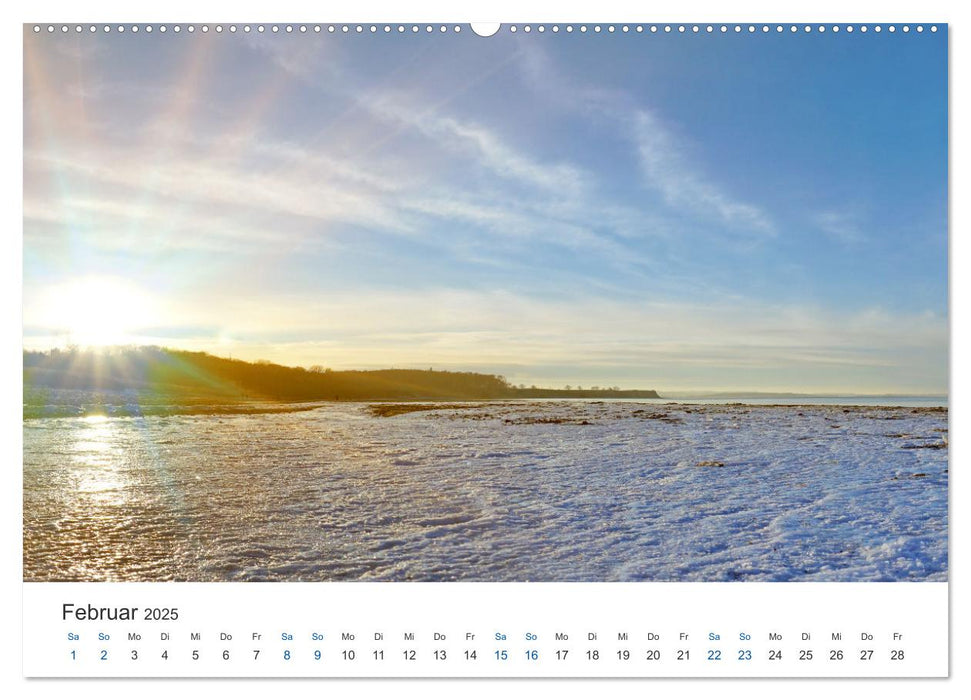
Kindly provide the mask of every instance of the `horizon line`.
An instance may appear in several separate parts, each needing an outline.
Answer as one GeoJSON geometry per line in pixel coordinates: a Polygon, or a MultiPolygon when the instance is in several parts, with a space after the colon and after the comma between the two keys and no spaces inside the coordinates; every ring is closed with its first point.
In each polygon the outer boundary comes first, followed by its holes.
{"type": "MultiPolygon", "coordinates": [[[[950,391],[859,391],[821,390],[799,391],[784,389],[772,390],[734,389],[688,389],[676,388],[662,389],[657,386],[647,388],[618,386],[615,382],[609,386],[593,385],[584,388],[580,385],[566,384],[572,390],[587,391],[619,389],[623,391],[654,391],[659,394],[659,398],[684,399],[728,398],[873,398],[890,397],[909,398],[949,398],[950,391]]],[[[22,352],[47,353],[54,351],[109,354],[113,351],[154,349],[164,351],[206,354],[220,359],[251,364],[269,364],[296,370],[312,371],[312,367],[323,367],[317,363],[307,366],[287,364],[267,359],[247,360],[231,355],[220,355],[208,350],[191,350],[161,345],[133,344],[110,345],[81,345],[51,346],[45,350],[22,346],[22,352]]],[[[461,368],[435,369],[433,363],[409,363],[410,366],[389,365],[336,369],[325,367],[325,371],[340,372],[360,372],[390,370],[406,370],[477,373],[506,378],[503,374],[465,365],[461,368]]],[[[510,386],[543,389],[558,389],[563,387],[543,386],[535,382],[530,384],[507,381],[510,386]]]]}

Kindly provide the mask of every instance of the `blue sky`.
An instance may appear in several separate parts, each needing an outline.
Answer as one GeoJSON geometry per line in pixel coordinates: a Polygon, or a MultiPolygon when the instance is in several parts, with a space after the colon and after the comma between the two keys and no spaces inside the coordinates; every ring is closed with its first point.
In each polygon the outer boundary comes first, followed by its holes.
{"type": "Polygon", "coordinates": [[[620,34],[508,33],[485,39],[466,30],[458,34],[164,34],[25,35],[24,221],[24,346],[42,348],[73,342],[148,342],[287,364],[351,367],[414,366],[498,371],[517,383],[603,385],[681,390],[729,390],[942,393],[947,389],[947,115],[946,33],[620,34]]]}

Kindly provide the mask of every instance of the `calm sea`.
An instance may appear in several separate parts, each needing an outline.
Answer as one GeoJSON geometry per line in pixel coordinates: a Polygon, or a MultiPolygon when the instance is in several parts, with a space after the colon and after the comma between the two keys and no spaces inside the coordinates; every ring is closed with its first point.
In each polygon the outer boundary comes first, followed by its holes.
{"type": "Polygon", "coordinates": [[[915,396],[911,395],[899,396],[884,395],[878,396],[849,396],[776,397],[716,397],[710,398],[666,396],[666,400],[680,403],[699,404],[723,404],[740,403],[754,405],[849,405],[872,406],[929,407],[948,407],[948,396],[915,396]]]}

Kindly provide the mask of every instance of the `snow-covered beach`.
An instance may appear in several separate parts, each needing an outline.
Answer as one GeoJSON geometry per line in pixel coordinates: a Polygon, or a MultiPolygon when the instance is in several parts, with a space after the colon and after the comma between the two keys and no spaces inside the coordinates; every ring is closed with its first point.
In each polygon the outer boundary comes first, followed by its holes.
{"type": "Polygon", "coordinates": [[[771,406],[592,401],[526,401],[436,405],[330,404],[308,411],[275,414],[33,419],[24,421],[24,579],[29,580],[153,580],[786,581],[947,581],[948,414],[946,408],[815,405],[771,406]]]}

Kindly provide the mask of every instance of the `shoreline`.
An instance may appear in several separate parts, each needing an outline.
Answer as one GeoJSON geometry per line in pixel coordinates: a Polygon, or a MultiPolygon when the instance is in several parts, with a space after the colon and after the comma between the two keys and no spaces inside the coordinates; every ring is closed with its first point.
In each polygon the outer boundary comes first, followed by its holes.
{"type": "MultiPolygon", "coordinates": [[[[103,403],[65,404],[24,404],[23,420],[72,418],[87,419],[98,417],[109,418],[136,418],[140,417],[257,415],[307,412],[328,405],[366,405],[372,416],[391,417],[408,413],[483,408],[491,406],[551,406],[559,403],[579,405],[613,404],[637,406],[641,404],[654,407],[721,407],[755,409],[798,409],[837,408],[858,411],[907,409],[914,413],[948,413],[949,405],[920,404],[808,402],[790,403],[754,403],[750,401],[715,400],[629,399],[592,399],[572,398],[560,399],[536,398],[443,400],[430,398],[409,400],[395,399],[348,400],[305,402],[279,402],[275,401],[216,403],[209,402],[136,404],[129,401],[124,404],[103,403]]],[[[847,397],[847,401],[858,400],[864,397],[847,397]]]]}

